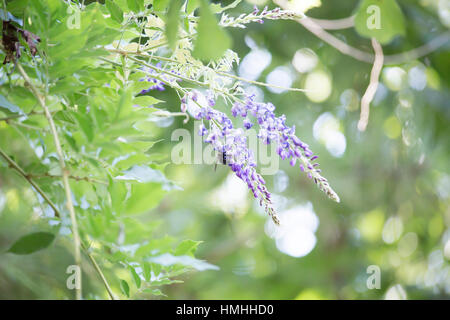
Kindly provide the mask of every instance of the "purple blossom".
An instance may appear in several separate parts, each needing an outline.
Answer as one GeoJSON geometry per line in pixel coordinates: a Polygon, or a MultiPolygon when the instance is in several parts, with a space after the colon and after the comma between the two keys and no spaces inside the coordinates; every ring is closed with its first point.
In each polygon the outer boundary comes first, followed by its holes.
{"type": "Polygon", "coordinates": [[[244,135],[243,129],[239,128],[234,128],[232,122],[227,115],[208,106],[200,109],[195,119],[210,120],[210,128],[208,131],[202,124],[199,129],[199,134],[205,137],[204,141],[211,144],[216,152],[226,152],[227,164],[236,175],[238,177],[245,182],[253,194],[255,198],[259,199],[260,205],[265,207],[266,211],[276,224],[280,223],[272,206],[270,193],[266,187],[264,179],[256,170],[256,162],[251,151],[247,145],[247,139],[244,135]]]}
{"type": "MultiPolygon", "coordinates": [[[[165,87],[164,88],[165,83],[164,82],[150,76],[151,75],[146,75],[145,77],[140,79],[140,81],[146,81],[151,83],[150,88],[141,90],[140,94],[145,94],[153,90],[164,91],[165,87]]],[[[147,67],[143,67],[143,70],[148,74],[157,74],[157,72],[156,71],[152,69],[147,67]]],[[[160,68],[162,63],[158,63],[157,65],[156,63],[156,67],[160,68]]],[[[163,74],[161,77],[164,78],[163,74]]]]}
{"type": "Polygon", "coordinates": [[[298,160],[301,171],[306,171],[308,177],[314,180],[318,187],[328,195],[332,199],[339,202],[339,197],[330,187],[327,180],[320,175],[320,169],[317,168],[318,164],[312,162],[317,159],[309,148],[309,145],[305,143],[295,135],[295,126],[289,127],[286,123],[286,119],[285,115],[275,116],[275,106],[270,103],[259,103],[255,101],[255,95],[248,95],[243,102],[236,102],[231,109],[232,115],[235,117],[239,116],[244,117],[244,125],[247,129],[246,123],[250,123],[246,115],[249,114],[256,118],[259,128],[258,136],[264,143],[269,144],[273,142],[277,144],[277,152],[281,159],[290,159],[290,166],[295,166],[298,160]]]}
{"type": "Polygon", "coordinates": [[[245,118],[243,122],[243,124],[246,129],[250,129],[253,125],[253,123],[247,118],[245,118]]]}

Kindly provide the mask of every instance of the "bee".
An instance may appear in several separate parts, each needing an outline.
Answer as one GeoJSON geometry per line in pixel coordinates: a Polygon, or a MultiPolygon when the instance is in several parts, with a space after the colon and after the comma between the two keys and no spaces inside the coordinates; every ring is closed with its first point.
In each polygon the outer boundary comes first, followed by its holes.
{"type": "Polygon", "coordinates": [[[216,161],[214,169],[216,172],[217,164],[219,163],[223,165],[227,165],[229,163],[228,160],[226,152],[224,150],[223,152],[219,151],[218,153],[217,151],[217,163],[216,161]]]}

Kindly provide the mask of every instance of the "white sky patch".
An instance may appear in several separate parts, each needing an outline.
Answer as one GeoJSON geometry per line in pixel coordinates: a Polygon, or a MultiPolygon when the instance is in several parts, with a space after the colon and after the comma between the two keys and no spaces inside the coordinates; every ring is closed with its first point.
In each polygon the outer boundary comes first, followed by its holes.
{"type": "Polygon", "coordinates": [[[427,84],[426,68],[422,65],[418,65],[410,69],[408,73],[408,78],[409,86],[413,89],[419,91],[420,91],[424,90],[427,84]]]}
{"type": "Polygon", "coordinates": [[[273,176],[274,182],[274,192],[278,192],[280,193],[284,191],[288,187],[289,183],[289,177],[284,170],[280,170],[273,176]]]}
{"type": "Polygon", "coordinates": [[[292,62],[292,64],[297,71],[301,73],[306,73],[312,71],[317,65],[319,60],[317,56],[314,51],[308,48],[302,48],[297,51],[294,55],[292,62]]]}
{"type": "Polygon", "coordinates": [[[248,207],[248,192],[247,185],[241,180],[233,174],[229,174],[223,184],[213,191],[211,199],[211,203],[218,208],[227,213],[241,213],[245,211],[248,207]]]}
{"type": "Polygon", "coordinates": [[[387,87],[393,91],[398,91],[404,87],[407,79],[407,75],[406,73],[402,68],[398,67],[387,67],[383,69],[383,71],[382,75],[383,81],[387,87]]]}
{"type": "Polygon", "coordinates": [[[403,225],[402,220],[398,217],[390,217],[385,223],[384,228],[383,226],[382,237],[383,241],[388,244],[391,244],[395,242],[401,237],[403,230],[403,225]]]}
{"type": "Polygon", "coordinates": [[[239,76],[252,80],[256,80],[266,68],[270,65],[272,57],[271,53],[267,50],[258,48],[256,49],[252,49],[243,59],[239,67],[239,76]]]}
{"type": "Polygon", "coordinates": [[[313,132],[314,138],[320,142],[325,145],[330,154],[335,157],[341,157],[345,153],[346,147],[346,138],[344,134],[340,131],[340,127],[339,120],[330,113],[329,112],[325,112],[318,117],[313,126],[313,132]]]}
{"type": "Polygon", "coordinates": [[[332,91],[332,83],[330,75],[327,72],[320,70],[314,71],[308,74],[305,81],[305,88],[306,92],[305,93],[310,101],[318,103],[327,100],[330,95],[332,91]]]}
{"type": "MultiPolygon", "coordinates": [[[[266,82],[271,85],[289,88],[291,87],[294,79],[293,74],[293,73],[290,68],[283,66],[279,66],[269,73],[266,78],[266,82]]],[[[282,93],[288,91],[285,89],[270,87],[268,87],[268,90],[272,92],[277,94],[282,93]]]]}
{"type": "Polygon", "coordinates": [[[305,205],[298,205],[285,211],[279,213],[281,224],[280,226],[276,226],[271,219],[268,219],[265,226],[265,231],[267,235],[275,240],[278,250],[286,254],[297,258],[305,256],[313,250],[317,242],[315,234],[319,224],[319,220],[313,209],[313,205],[309,202],[305,205]]]}

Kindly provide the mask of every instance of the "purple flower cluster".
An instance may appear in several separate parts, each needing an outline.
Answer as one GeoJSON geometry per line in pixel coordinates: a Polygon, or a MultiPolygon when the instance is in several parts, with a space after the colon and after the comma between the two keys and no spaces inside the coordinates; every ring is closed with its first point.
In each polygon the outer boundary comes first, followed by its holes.
{"type": "Polygon", "coordinates": [[[277,143],[277,152],[282,160],[290,159],[290,165],[295,166],[298,160],[300,169],[306,172],[309,178],[313,179],[320,189],[324,192],[333,200],[339,202],[339,198],[329,185],[327,179],[320,175],[321,170],[318,167],[318,163],[313,163],[318,157],[313,155],[308,145],[299,139],[295,134],[295,126],[290,127],[286,125],[286,117],[283,115],[277,118],[274,113],[275,109],[274,105],[270,103],[259,103],[255,101],[255,95],[247,96],[244,101],[236,102],[231,109],[232,115],[235,117],[239,116],[244,118],[244,127],[248,129],[253,125],[247,116],[251,115],[255,118],[259,126],[259,130],[258,137],[267,144],[273,143],[277,143]]]}
{"type": "MultiPolygon", "coordinates": [[[[232,122],[225,113],[215,110],[211,106],[201,107],[195,117],[198,120],[205,120],[210,122],[209,130],[201,123],[198,134],[204,137],[204,142],[211,144],[216,152],[226,153],[226,163],[237,176],[246,183],[248,187],[252,192],[255,198],[259,199],[260,205],[264,207],[266,211],[276,224],[279,224],[279,220],[272,206],[271,195],[266,186],[263,178],[256,170],[256,162],[251,151],[247,145],[247,139],[242,128],[234,128],[232,122]]],[[[186,102],[186,96],[181,102],[186,102]]],[[[190,98],[196,99],[195,94],[190,98]]]]}
{"type": "MultiPolygon", "coordinates": [[[[148,75],[143,78],[139,80],[142,81],[146,81],[151,83],[150,87],[148,89],[144,89],[139,93],[141,94],[145,94],[153,90],[164,91],[165,87],[164,88],[165,83],[164,82],[154,78],[149,75],[148,75]]],[[[143,71],[144,71],[148,74],[159,74],[154,70],[152,69],[147,67],[143,67],[143,71]]],[[[161,68],[161,63],[159,63],[155,65],[157,66],[155,67],[161,68]]],[[[163,75],[160,77],[164,77],[163,75]]]]}

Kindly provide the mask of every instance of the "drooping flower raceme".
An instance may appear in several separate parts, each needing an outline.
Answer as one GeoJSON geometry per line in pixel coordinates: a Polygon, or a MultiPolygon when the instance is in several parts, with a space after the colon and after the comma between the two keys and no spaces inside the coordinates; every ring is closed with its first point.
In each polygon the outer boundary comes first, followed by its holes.
{"type": "Polygon", "coordinates": [[[341,201],[338,196],[329,185],[327,179],[320,175],[321,170],[318,167],[318,163],[313,163],[317,158],[309,148],[309,145],[300,140],[295,134],[295,126],[290,127],[286,125],[286,119],[285,114],[279,117],[275,116],[275,106],[270,103],[256,103],[254,95],[246,95],[245,100],[239,101],[234,104],[231,110],[234,117],[240,116],[244,118],[244,127],[248,129],[254,125],[249,118],[250,115],[255,119],[259,126],[259,131],[258,136],[265,144],[276,143],[277,147],[277,152],[282,160],[289,159],[291,166],[295,166],[298,161],[301,170],[306,172],[309,178],[313,179],[319,189],[326,193],[328,197],[337,202],[341,201]]]}
{"type": "MultiPolygon", "coordinates": [[[[246,183],[256,199],[259,199],[260,204],[277,225],[280,223],[278,218],[272,206],[271,195],[266,186],[263,178],[256,170],[256,162],[251,151],[247,145],[247,139],[242,128],[234,128],[232,121],[225,113],[215,110],[208,105],[199,109],[195,116],[196,120],[204,120],[209,121],[210,125],[207,129],[204,124],[200,125],[198,134],[204,137],[204,142],[210,143],[215,151],[226,154],[226,163],[237,176],[246,183]]],[[[196,93],[194,93],[191,98],[196,100],[196,93]]],[[[210,99],[208,104],[213,104],[210,99]]]]}

